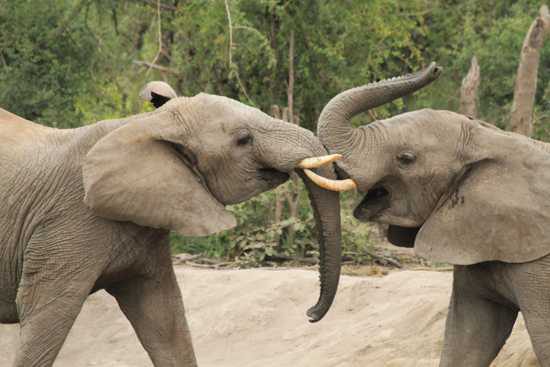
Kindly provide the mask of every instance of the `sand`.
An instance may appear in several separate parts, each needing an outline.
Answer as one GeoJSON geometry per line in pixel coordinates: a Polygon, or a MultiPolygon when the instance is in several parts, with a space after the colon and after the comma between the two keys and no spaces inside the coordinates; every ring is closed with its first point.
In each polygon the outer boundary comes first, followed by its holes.
{"type": "MultiPolygon", "coordinates": [[[[315,324],[308,323],[305,310],[315,302],[318,290],[317,275],[314,271],[292,269],[282,270],[255,269],[249,270],[210,270],[176,266],[176,271],[183,293],[199,365],[203,367],[313,367],[414,367],[426,367],[437,366],[442,343],[442,338],[452,278],[450,272],[416,271],[395,271],[384,277],[343,277],[336,301],[324,320],[315,324]]],[[[133,367],[152,366],[129,324],[117,307],[114,299],[104,292],[99,292],[88,299],[71,332],[56,362],[55,367],[93,366],[114,367],[133,367]]],[[[538,366],[523,321],[519,319],[510,338],[493,366],[506,367],[538,366]]],[[[18,336],[18,325],[0,325],[0,366],[9,366],[14,357],[14,351],[18,336]]]]}

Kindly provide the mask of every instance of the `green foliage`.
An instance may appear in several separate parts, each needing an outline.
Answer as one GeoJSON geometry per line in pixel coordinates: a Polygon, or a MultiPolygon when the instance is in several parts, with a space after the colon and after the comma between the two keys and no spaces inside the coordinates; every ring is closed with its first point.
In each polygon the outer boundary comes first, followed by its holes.
{"type": "Polygon", "coordinates": [[[88,81],[92,79],[95,67],[94,62],[97,56],[94,38],[85,25],[80,19],[74,22],[70,18],[73,1],[22,1],[5,1],[0,8],[0,23],[2,27],[0,34],[0,82],[2,86],[0,90],[0,104],[10,108],[10,110],[27,118],[50,124],[54,126],[75,127],[81,125],[81,116],[75,108],[73,102],[79,95],[93,93],[88,87],[88,81]]]}
{"type": "MultiPolygon", "coordinates": [[[[416,70],[436,60],[445,69],[441,79],[412,97],[381,106],[374,111],[379,119],[405,110],[425,107],[456,110],[459,104],[459,86],[473,55],[477,56],[481,70],[479,117],[505,128],[508,123],[516,71],[523,39],[540,6],[540,0],[344,0],[340,1],[292,0],[228,0],[232,29],[232,46],[225,0],[161,0],[160,19],[154,1],[106,0],[0,0],[0,106],[27,118],[55,127],[74,127],[103,119],[133,114],[146,109],[137,93],[148,80],[165,79],[183,95],[193,95],[203,91],[235,98],[268,112],[272,104],[287,106],[289,42],[293,32],[295,41],[294,66],[295,71],[294,110],[299,115],[301,125],[314,131],[319,113],[328,100],[343,89],[416,70]],[[155,69],[145,66],[154,61],[155,69]]],[[[296,241],[290,246],[286,236],[288,222],[272,223],[274,193],[266,193],[232,208],[239,220],[238,228],[218,235],[201,238],[172,238],[174,250],[257,263],[276,253],[291,256],[315,254],[314,223],[304,190],[300,194],[300,211],[295,223],[296,241]]],[[[542,50],[535,109],[535,137],[550,140],[550,40],[542,50]]],[[[348,207],[343,212],[343,249],[350,253],[363,253],[369,243],[369,227],[355,223],[348,207]]],[[[345,195],[344,206],[349,207],[352,199],[345,195]]],[[[362,116],[353,123],[362,123],[362,116]]]]}
{"type": "MultiPolygon", "coordinates": [[[[236,228],[217,235],[205,237],[184,237],[172,233],[172,249],[174,253],[204,254],[208,256],[239,262],[240,266],[256,266],[265,262],[269,257],[280,256],[291,258],[299,258],[303,256],[318,256],[318,245],[314,219],[309,206],[309,201],[305,188],[300,184],[299,200],[300,204],[299,218],[293,219],[286,219],[274,224],[273,218],[275,195],[274,191],[261,194],[243,203],[229,207],[238,219],[238,224],[236,228]],[[296,231],[295,239],[291,245],[285,236],[285,229],[292,223],[296,231]]],[[[356,221],[352,218],[350,209],[355,198],[344,198],[344,204],[345,208],[342,212],[342,251],[360,261],[368,260],[367,249],[373,245],[370,239],[371,227],[366,225],[358,227],[356,221]]],[[[277,190],[284,190],[292,183],[287,183],[277,190]]]]}

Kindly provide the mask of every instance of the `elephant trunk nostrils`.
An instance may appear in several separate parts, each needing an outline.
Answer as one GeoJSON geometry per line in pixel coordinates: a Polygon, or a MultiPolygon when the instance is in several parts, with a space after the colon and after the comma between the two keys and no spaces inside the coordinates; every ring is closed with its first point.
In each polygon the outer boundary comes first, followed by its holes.
{"type": "Polygon", "coordinates": [[[440,74],[441,68],[432,62],[428,67],[416,73],[372,83],[359,87],[347,90],[335,96],[329,102],[323,109],[320,116],[318,124],[318,136],[325,146],[331,151],[339,152],[349,150],[346,146],[351,141],[354,130],[348,121],[354,116],[360,113],[389,102],[395,99],[414,92],[435,80],[440,74]]]}
{"type": "MultiPolygon", "coordinates": [[[[303,171],[297,170],[305,185],[308,191],[315,218],[318,235],[320,259],[320,280],[321,286],[319,299],[316,304],[306,312],[309,317],[311,322],[316,322],[322,319],[331,306],[337,290],[340,275],[341,255],[341,246],[340,209],[339,196],[338,192],[328,191],[321,188],[305,177],[303,171]]],[[[323,167],[317,170],[326,177],[335,177],[330,167],[323,167]]]]}

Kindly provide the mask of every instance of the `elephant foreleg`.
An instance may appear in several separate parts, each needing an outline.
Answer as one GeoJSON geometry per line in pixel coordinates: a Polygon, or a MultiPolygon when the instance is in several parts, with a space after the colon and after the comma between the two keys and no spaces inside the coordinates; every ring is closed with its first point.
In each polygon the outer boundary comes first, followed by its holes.
{"type": "Polygon", "coordinates": [[[24,278],[24,283],[20,288],[16,300],[20,321],[20,343],[16,354],[15,367],[51,367],[62,346],[94,283],[94,276],[71,277],[66,274],[59,274],[59,281],[53,281],[50,274],[42,276],[29,280],[30,276],[24,278]]]}
{"type": "Polygon", "coordinates": [[[550,283],[550,255],[536,261],[528,263],[514,265],[510,274],[510,278],[513,279],[514,291],[517,296],[521,312],[525,320],[526,325],[536,356],[541,367],[550,367],[550,292],[548,288],[550,283]]]}
{"type": "Polygon", "coordinates": [[[510,334],[518,313],[517,309],[497,303],[457,287],[456,278],[446,323],[444,345],[440,363],[440,367],[488,367],[495,358],[510,334]]]}
{"type": "Polygon", "coordinates": [[[172,266],[169,262],[164,267],[159,275],[152,277],[132,279],[118,284],[108,290],[116,299],[120,307],[134,328],[140,341],[148,353],[155,367],[193,367],[197,365],[192,345],[192,341],[186,319],[181,295],[172,266]]]}
{"type": "Polygon", "coordinates": [[[545,309],[545,313],[530,309],[524,311],[522,308],[522,312],[525,319],[528,332],[533,345],[534,350],[541,367],[550,367],[550,323],[547,316],[548,314],[545,309]]]}

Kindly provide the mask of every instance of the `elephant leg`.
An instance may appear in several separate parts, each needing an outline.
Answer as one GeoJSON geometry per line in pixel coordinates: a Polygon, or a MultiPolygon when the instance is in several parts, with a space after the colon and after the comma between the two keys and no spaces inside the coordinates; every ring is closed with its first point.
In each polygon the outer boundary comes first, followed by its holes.
{"type": "Polygon", "coordinates": [[[459,273],[455,272],[455,278],[448,316],[446,321],[444,345],[440,363],[440,367],[487,367],[494,359],[510,335],[518,313],[517,308],[495,302],[470,291],[462,286],[459,273]]]}
{"type": "Polygon", "coordinates": [[[533,345],[534,350],[541,367],[550,367],[550,323],[548,317],[548,312],[546,309],[543,313],[530,309],[525,311],[521,311],[524,317],[529,335],[533,345]]]}
{"type": "Polygon", "coordinates": [[[51,274],[35,277],[31,281],[29,276],[23,278],[23,283],[19,289],[16,302],[20,321],[20,341],[15,360],[14,367],[48,367],[52,366],[85,300],[89,294],[94,282],[94,277],[72,277],[66,274],[59,273],[55,277],[51,274]]]}
{"type": "Polygon", "coordinates": [[[193,367],[197,366],[188,325],[185,316],[184,307],[172,265],[168,262],[159,274],[152,277],[144,277],[136,278],[119,283],[114,287],[107,289],[116,299],[121,309],[132,325],[136,332],[141,343],[148,353],[155,367],[193,367]]]}
{"type": "Polygon", "coordinates": [[[527,330],[529,334],[537,358],[541,366],[546,367],[550,367],[550,291],[549,287],[550,281],[550,255],[536,261],[528,263],[514,265],[510,278],[514,280],[514,290],[517,296],[521,312],[525,320],[527,330]]]}

